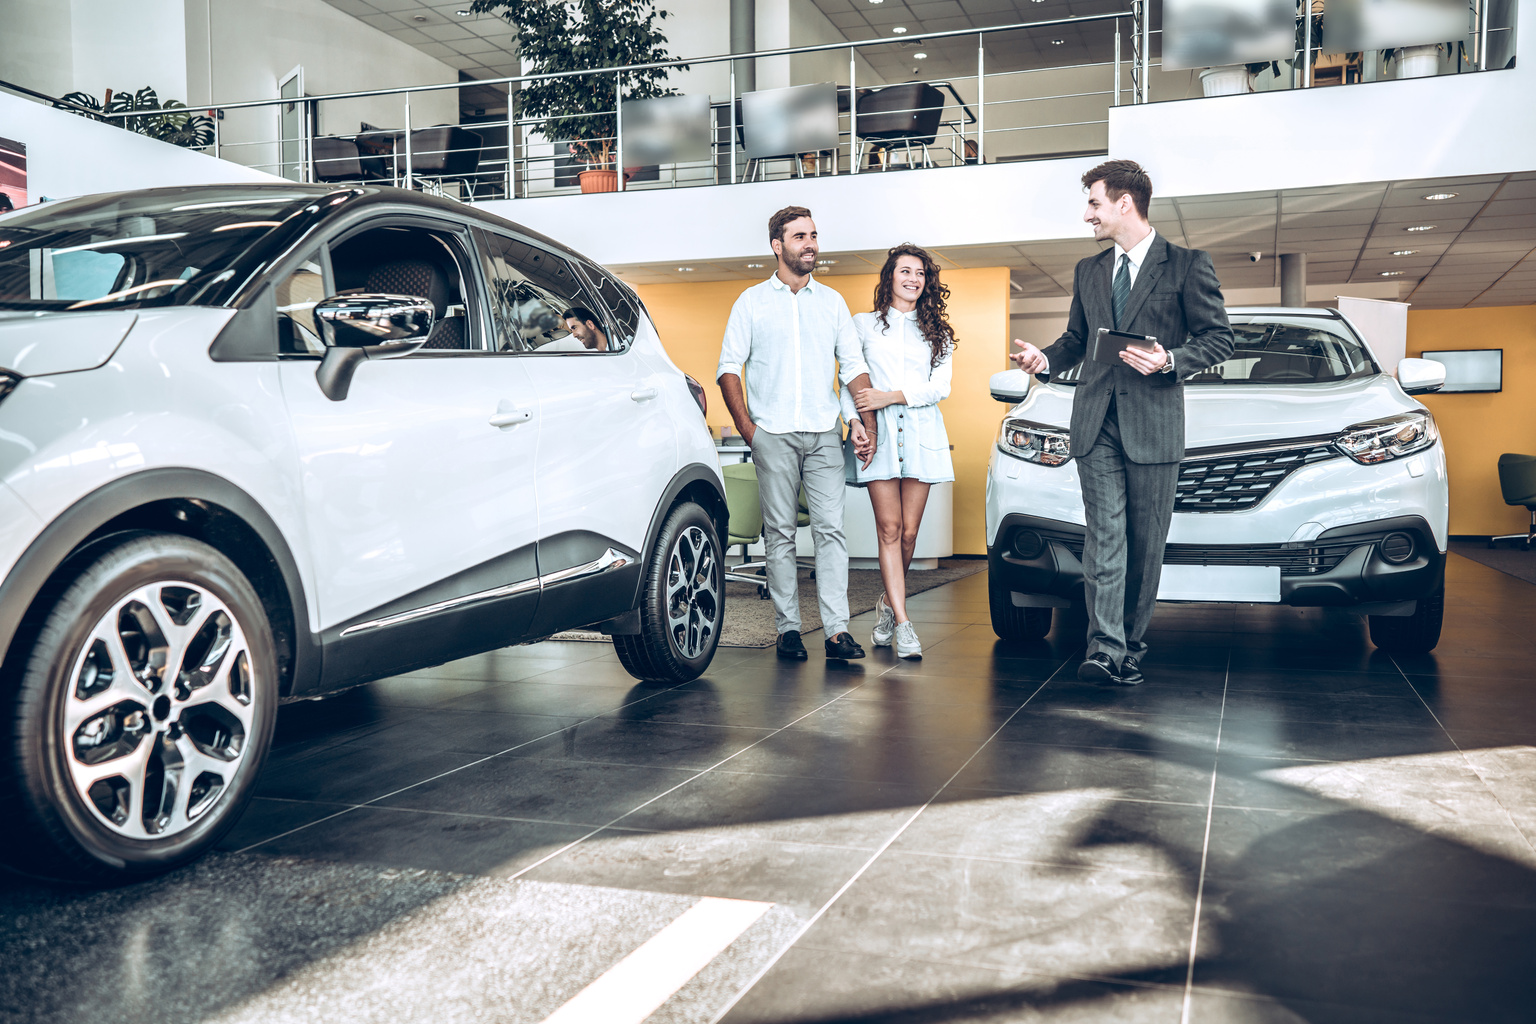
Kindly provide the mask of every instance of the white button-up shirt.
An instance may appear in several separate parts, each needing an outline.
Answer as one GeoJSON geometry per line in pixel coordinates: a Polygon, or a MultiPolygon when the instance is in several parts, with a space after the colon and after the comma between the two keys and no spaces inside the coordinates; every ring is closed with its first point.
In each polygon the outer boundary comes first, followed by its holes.
{"type": "Polygon", "coordinates": [[[1110,267],[1112,289],[1114,275],[1118,272],[1121,256],[1128,253],[1130,260],[1127,270],[1132,288],[1134,288],[1140,269],[1146,260],[1147,254],[1156,235],[1155,229],[1149,229],[1148,234],[1139,242],[1129,250],[1123,250],[1117,242],[1114,246],[1114,258],[1110,267]]]}
{"type": "Polygon", "coordinates": [[[850,321],[849,310],[841,294],[813,278],[795,293],[775,274],[766,281],[746,289],[734,304],[726,328],[716,377],[734,373],[743,379],[751,420],[769,433],[822,432],[835,428],[839,413],[836,380],[847,383],[867,371],[861,351],[854,337],[846,337],[842,327],[850,321]]]}

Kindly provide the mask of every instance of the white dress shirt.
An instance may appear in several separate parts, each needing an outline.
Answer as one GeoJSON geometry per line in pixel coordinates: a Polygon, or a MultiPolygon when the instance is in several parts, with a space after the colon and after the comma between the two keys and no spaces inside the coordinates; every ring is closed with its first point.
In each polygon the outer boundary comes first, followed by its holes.
{"type": "MultiPolygon", "coordinates": [[[[869,468],[859,467],[858,481],[910,478],[936,483],[954,480],[948,435],[937,403],[950,396],[952,380],[951,353],[946,353],[937,366],[932,366],[932,349],[918,326],[916,310],[903,314],[893,309],[887,315],[889,327],[882,327],[875,311],[856,314],[843,331],[859,344],[875,390],[902,392],[907,402],[877,410],[877,452],[869,468]]],[[[840,392],[844,417],[850,421],[858,415],[849,387],[840,392]]]]}
{"type": "MultiPolygon", "coordinates": [[[[1149,250],[1156,236],[1155,228],[1149,228],[1147,235],[1129,250],[1123,250],[1117,242],[1114,246],[1114,256],[1110,266],[1110,282],[1112,294],[1114,277],[1117,272],[1122,255],[1128,254],[1130,258],[1127,269],[1131,286],[1133,290],[1141,267],[1145,261],[1149,250]]],[[[1172,368],[1172,357],[1170,353],[1162,372],[1170,372],[1172,368]]],[[[1049,374],[1049,360],[1047,364],[1044,373],[1049,374]]]]}
{"type": "Polygon", "coordinates": [[[750,417],[756,426],[771,433],[822,432],[835,428],[839,414],[836,381],[848,382],[867,371],[859,346],[842,331],[851,318],[845,301],[837,291],[812,278],[796,293],[776,275],[747,289],[734,304],[725,331],[716,379],[729,372],[743,378],[750,417]]]}

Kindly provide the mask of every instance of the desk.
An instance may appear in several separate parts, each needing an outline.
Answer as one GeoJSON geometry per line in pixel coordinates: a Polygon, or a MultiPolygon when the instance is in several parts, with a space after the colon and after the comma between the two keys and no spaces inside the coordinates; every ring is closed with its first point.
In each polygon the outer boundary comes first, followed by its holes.
{"type": "MultiPolygon", "coordinates": [[[[911,569],[924,570],[937,568],[939,559],[953,556],[953,482],[933,485],[918,536],[911,569]]],[[[878,569],[878,546],[872,507],[867,488],[848,486],[845,491],[844,531],[851,569],[878,569]]],[[[745,446],[717,445],[716,449],[722,465],[751,461],[751,450],[745,446]]],[[[810,529],[806,527],[797,531],[796,556],[808,558],[815,554],[810,529]]],[[[759,542],[748,548],[749,556],[756,558],[764,554],[763,544],[759,542]]]]}

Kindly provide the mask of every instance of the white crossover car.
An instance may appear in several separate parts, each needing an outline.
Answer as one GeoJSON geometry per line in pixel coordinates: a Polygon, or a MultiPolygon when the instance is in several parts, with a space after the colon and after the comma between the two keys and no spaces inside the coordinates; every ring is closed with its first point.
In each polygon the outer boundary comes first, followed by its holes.
{"type": "MultiPolygon", "coordinates": [[[[1432,415],[1410,395],[1435,391],[1444,383],[1444,367],[1427,360],[1404,359],[1395,378],[1383,372],[1365,340],[1337,310],[1253,308],[1229,310],[1236,341],[1231,359],[1185,380],[1187,439],[1159,594],[1160,600],[1259,603],[1348,608],[1368,616],[1372,642],[1391,652],[1425,652],[1437,645],[1441,628],[1448,529],[1448,488],[1445,456],[1432,415]]],[[[993,376],[992,396],[1010,404],[990,460],[986,499],[991,618],[998,637],[1033,640],[1049,632],[1054,610],[1083,603],[1084,517],[1076,465],[1069,457],[1069,427],[1075,371],[1034,386],[1016,369],[993,376]]]]}
{"type": "Polygon", "coordinates": [[[238,818],[269,745],[278,704],[585,625],[612,635],[623,665],[640,679],[677,682],[698,676],[714,656],[723,612],[721,546],[729,513],[698,386],[672,364],[634,292],[587,259],[539,235],[454,202],[386,188],[334,189],[295,185],[188,187],[86,197],[0,215],[0,690],[4,703],[5,851],[56,873],[102,878],[162,870],[205,851],[238,818]]]}

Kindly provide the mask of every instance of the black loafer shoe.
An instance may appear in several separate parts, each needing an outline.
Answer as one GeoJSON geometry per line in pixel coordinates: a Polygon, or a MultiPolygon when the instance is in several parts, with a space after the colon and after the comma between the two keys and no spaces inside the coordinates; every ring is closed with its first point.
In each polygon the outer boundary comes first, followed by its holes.
{"type": "Polygon", "coordinates": [[[1139,656],[1134,654],[1128,654],[1124,660],[1119,675],[1121,685],[1131,686],[1141,684],[1145,679],[1139,665],[1139,656]]]}
{"type": "Polygon", "coordinates": [[[825,640],[824,645],[827,658],[833,660],[851,660],[862,659],[866,657],[865,651],[857,644],[849,633],[845,631],[825,640]]]}
{"type": "Polygon", "coordinates": [[[1105,685],[1122,685],[1122,680],[1113,662],[1107,654],[1095,653],[1086,658],[1080,665],[1077,674],[1078,680],[1105,685]]]}
{"type": "Polygon", "coordinates": [[[808,653],[801,639],[799,631],[789,630],[778,636],[776,652],[778,657],[782,659],[804,661],[808,659],[808,653]]]}

